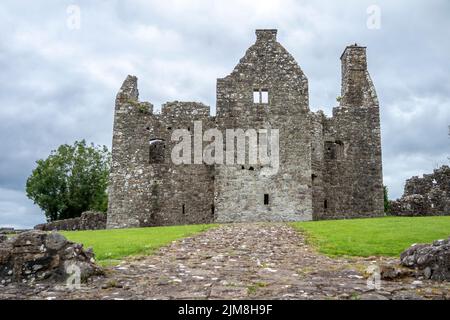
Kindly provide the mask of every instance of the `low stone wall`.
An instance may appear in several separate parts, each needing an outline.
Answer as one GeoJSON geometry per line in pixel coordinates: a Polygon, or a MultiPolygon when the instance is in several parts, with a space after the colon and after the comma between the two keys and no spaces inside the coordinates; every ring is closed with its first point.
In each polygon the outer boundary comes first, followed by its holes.
{"type": "Polygon", "coordinates": [[[87,211],[83,213],[82,214],[80,218],[80,230],[93,230],[106,229],[107,214],[106,216],[106,214],[102,212],[91,211],[87,211]]]}
{"type": "Polygon", "coordinates": [[[432,174],[425,174],[420,178],[416,176],[409,179],[406,182],[403,196],[395,201],[390,201],[390,214],[398,216],[419,216],[442,215],[450,215],[450,167],[445,165],[440,168],[435,170],[432,174]]]}
{"type": "Polygon", "coordinates": [[[55,221],[43,224],[36,225],[33,229],[45,231],[62,230],[68,231],[81,230],[97,230],[106,228],[106,213],[91,211],[87,211],[82,213],[80,217],[55,221]]]}

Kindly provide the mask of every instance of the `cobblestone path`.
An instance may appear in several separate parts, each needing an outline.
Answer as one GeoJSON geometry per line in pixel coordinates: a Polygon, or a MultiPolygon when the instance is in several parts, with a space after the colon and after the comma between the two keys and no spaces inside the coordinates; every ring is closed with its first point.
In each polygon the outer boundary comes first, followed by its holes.
{"type": "Polygon", "coordinates": [[[370,265],[395,261],[395,259],[367,258],[331,258],[318,253],[311,247],[306,245],[303,237],[286,224],[258,223],[256,224],[235,224],[223,225],[192,237],[174,242],[150,256],[129,259],[114,267],[108,269],[106,277],[94,278],[80,289],[69,290],[65,287],[39,284],[31,288],[21,285],[12,285],[0,288],[0,299],[16,298],[33,299],[424,299],[450,299],[450,284],[410,278],[405,278],[394,281],[381,281],[381,289],[370,289],[367,284],[367,276],[365,272],[370,265]]]}

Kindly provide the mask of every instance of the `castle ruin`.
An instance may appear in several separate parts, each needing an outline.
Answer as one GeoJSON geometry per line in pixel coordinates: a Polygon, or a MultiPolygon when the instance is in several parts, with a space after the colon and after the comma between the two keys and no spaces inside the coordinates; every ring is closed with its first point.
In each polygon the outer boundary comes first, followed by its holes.
{"type": "Polygon", "coordinates": [[[367,69],[366,48],[356,45],[346,47],[341,57],[342,79],[339,106],[334,108],[332,117],[326,117],[322,111],[314,112],[309,110],[308,80],[296,61],[276,39],[277,30],[256,30],[256,41],[247,51],[230,75],[217,80],[216,103],[216,116],[211,116],[209,106],[195,102],[169,102],[163,105],[160,113],[153,112],[153,104],[138,101],[137,77],[131,76],[126,78],[116,98],[114,122],[107,227],[114,228],[218,222],[269,221],[295,221],[378,216],[383,215],[383,193],[379,105],[375,90],[367,69]],[[171,151],[176,142],[171,140],[172,130],[184,128],[192,132],[196,121],[201,121],[203,129],[216,128],[221,131],[231,128],[247,129],[274,128],[279,129],[279,169],[276,174],[264,175],[264,164],[174,164],[171,160],[171,151]]]}

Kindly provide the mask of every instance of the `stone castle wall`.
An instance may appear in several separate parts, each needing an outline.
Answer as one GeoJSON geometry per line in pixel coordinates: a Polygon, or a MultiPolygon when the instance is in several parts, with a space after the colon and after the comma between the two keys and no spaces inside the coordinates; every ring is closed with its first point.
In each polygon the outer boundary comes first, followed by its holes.
{"type": "Polygon", "coordinates": [[[368,73],[365,47],[348,46],[342,56],[342,89],[340,105],[333,110],[333,117],[328,118],[321,111],[314,113],[309,110],[308,80],[296,61],[276,39],[276,30],[257,30],[255,43],[247,51],[230,75],[217,80],[217,95],[216,116],[211,116],[209,107],[197,102],[171,102],[163,105],[160,113],[154,113],[151,103],[139,102],[136,76],[127,77],[116,98],[109,197],[108,228],[114,228],[212,222],[265,221],[290,221],[383,215],[383,199],[379,107],[375,91],[368,73]],[[279,129],[279,170],[274,174],[268,174],[273,164],[208,164],[174,165],[171,160],[171,151],[178,141],[170,141],[174,129],[185,129],[194,137],[195,121],[201,121],[203,130],[216,127],[226,137],[225,129],[279,129]],[[255,94],[261,98],[265,93],[269,101],[254,101],[255,94]]]}
{"type": "Polygon", "coordinates": [[[217,221],[222,222],[247,221],[269,221],[280,220],[284,221],[311,220],[312,214],[311,178],[310,125],[308,99],[308,83],[306,77],[294,59],[276,40],[276,30],[262,30],[256,32],[257,38],[255,44],[249,48],[244,56],[231,74],[217,81],[217,125],[223,129],[230,128],[255,129],[274,128],[279,130],[279,171],[275,174],[265,174],[270,168],[266,168],[260,163],[254,166],[236,166],[225,165],[216,167],[216,194],[217,221]],[[254,103],[253,94],[255,90],[267,90],[269,99],[267,103],[254,103]],[[264,203],[265,194],[269,203],[264,203]]]}

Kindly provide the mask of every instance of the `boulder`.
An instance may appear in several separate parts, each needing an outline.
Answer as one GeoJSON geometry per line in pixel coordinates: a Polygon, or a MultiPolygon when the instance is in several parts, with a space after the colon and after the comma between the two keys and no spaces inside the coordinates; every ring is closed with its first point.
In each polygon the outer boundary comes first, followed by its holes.
{"type": "Polygon", "coordinates": [[[69,274],[73,273],[73,269],[80,270],[80,280],[84,281],[93,275],[102,274],[102,269],[95,264],[94,255],[91,249],[85,250],[82,245],[68,241],[64,236],[55,232],[50,233],[41,231],[34,230],[22,233],[16,236],[0,242],[0,284],[4,285],[13,282],[32,283],[36,281],[48,280],[61,281],[67,278],[69,274]]]}
{"type": "Polygon", "coordinates": [[[430,244],[417,244],[413,245],[402,253],[400,257],[401,265],[421,271],[425,278],[435,280],[443,280],[450,281],[450,237],[447,239],[437,240],[430,244]]]}

